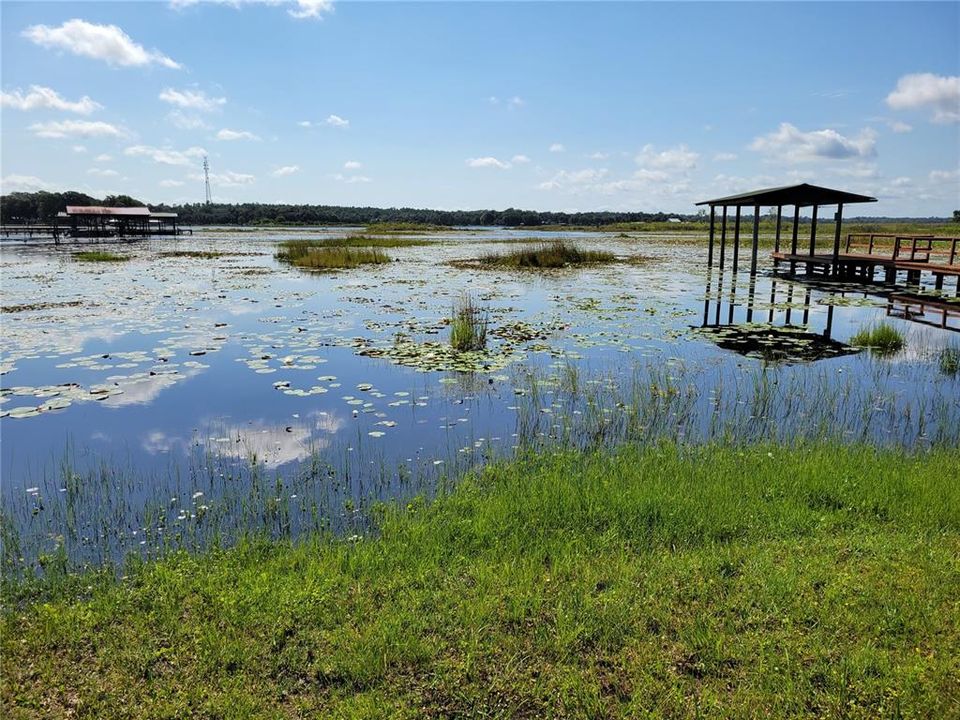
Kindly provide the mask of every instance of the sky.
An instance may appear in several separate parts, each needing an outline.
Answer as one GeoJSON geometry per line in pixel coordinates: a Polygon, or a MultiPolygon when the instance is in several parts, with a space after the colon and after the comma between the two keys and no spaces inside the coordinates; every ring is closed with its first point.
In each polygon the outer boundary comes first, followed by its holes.
{"type": "Polygon", "coordinates": [[[208,156],[213,199],[220,202],[273,202],[470,209],[603,210],[693,213],[696,201],[769,186],[807,182],[879,197],[857,213],[895,216],[947,216],[960,207],[960,3],[534,2],[360,2],[321,0],[174,1],[170,2],[2,2],[0,177],[3,191],[78,190],[97,197],[123,193],[150,203],[203,202],[203,156],[208,156]]]}

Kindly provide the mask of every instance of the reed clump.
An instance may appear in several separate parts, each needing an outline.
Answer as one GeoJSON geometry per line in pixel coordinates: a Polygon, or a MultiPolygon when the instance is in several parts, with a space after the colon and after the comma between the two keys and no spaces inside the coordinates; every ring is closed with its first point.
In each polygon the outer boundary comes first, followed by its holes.
{"type": "Polygon", "coordinates": [[[534,247],[521,247],[505,253],[491,253],[478,258],[477,263],[480,267],[525,269],[538,269],[559,268],[589,264],[610,263],[618,260],[612,252],[583,249],[565,239],[551,242],[544,242],[534,247]]]}
{"type": "Polygon", "coordinates": [[[905,340],[903,334],[891,324],[885,322],[881,322],[860,329],[851,339],[851,345],[867,348],[877,354],[883,355],[892,354],[902,350],[905,345],[905,340]]]}
{"type": "Polygon", "coordinates": [[[450,327],[450,344],[454,349],[462,352],[483,350],[486,346],[489,321],[489,314],[487,310],[479,306],[469,294],[465,294],[454,304],[450,327]]]}
{"type": "Polygon", "coordinates": [[[289,240],[281,243],[280,248],[275,257],[279,260],[301,268],[320,270],[330,270],[355,268],[367,264],[382,264],[390,262],[390,258],[380,249],[365,247],[352,247],[337,245],[314,240],[289,240]]]}

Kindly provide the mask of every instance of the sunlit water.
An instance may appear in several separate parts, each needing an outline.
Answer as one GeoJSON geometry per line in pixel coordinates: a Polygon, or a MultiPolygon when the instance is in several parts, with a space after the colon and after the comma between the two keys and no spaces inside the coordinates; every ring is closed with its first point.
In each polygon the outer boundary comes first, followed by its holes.
{"type": "Polygon", "coordinates": [[[959,346],[956,317],[939,329],[940,315],[891,316],[886,300],[854,286],[818,287],[774,277],[763,261],[758,277],[706,274],[704,246],[687,238],[564,233],[584,245],[650,258],[647,262],[538,273],[459,269],[449,262],[516,247],[499,241],[534,235],[528,231],[462,231],[432,236],[430,245],[385,250],[396,262],[336,273],[309,273],[277,263],[273,255],[280,239],[342,234],[344,229],[276,232],[196,232],[193,236],[98,246],[133,257],[126,263],[78,263],[68,245],[5,243],[2,255],[2,492],[6,562],[25,566],[60,547],[76,561],[102,562],[132,549],[153,554],[164,547],[205,543],[249,528],[294,534],[305,527],[362,532],[361,510],[377,499],[434,491],[445,476],[524,444],[554,442],[579,446],[666,437],[687,440],[825,437],[919,446],[959,442],[960,378],[939,368],[942,348],[959,346]],[[447,342],[452,304],[467,290],[490,312],[491,361],[472,372],[422,370],[429,358],[412,367],[357,352],[395,348],[399,343],[447,342]],[[904,332],[906,349],[881,359],[846,344],[857,329],[883,319],[904,332]],[[215,259],[162,257],[171,249],[225,252],[215,259]],[[744,322],[800,328],[782,336],[756,329],[742,336],[744,322]]]}

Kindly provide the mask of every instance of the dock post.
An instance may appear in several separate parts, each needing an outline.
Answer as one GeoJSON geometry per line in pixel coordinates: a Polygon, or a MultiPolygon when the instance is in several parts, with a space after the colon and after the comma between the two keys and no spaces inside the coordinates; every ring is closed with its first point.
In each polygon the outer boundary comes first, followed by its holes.
{"type": "MultiPolygon", "coordinates": [[[[777,214],[775,234],[775,253],[780,253],[781,233],[782,211],[783,205],[777,205],[777,214]]],[[[777,271],[779,260],[774,259],[774,272],[777,271]]]]}
{"type": "Polygon", "coordinates": [[[832,267],[832,275],[839,275],[839,261],[842,219],[843,208],[843,204],[839,202],[838,208],[835,214],[835,228],[832,267]]]}
{"type": "Polygon", "coordinates": [[[725,263],[726,234],[727,224],[727,207],[724,204],[722,214],[722,222],[720,244],[719,265],[721,273],[723,272],[725,263]]]}
{"type": "MultiPolygon", "coordinates": [[[[792,230],[791,253],[792,256],[796,256],[798,251],[798,238],[799,224],[800,208],[799,204],[795,206],[792,230]]],[[[791,259],[790,266],[790,275],[795,275],[796,271],[796,262],[791,259]]]]}
{"type": "Polygon", "coordinates": [[[760,206],[755,204],[754,209],[752,244],[751,267],[750,271],[751,276],[755,276],[757,271],[758,251],[759,226],[760,218],[760,206]]]}
{"type": "MultiPolygon", "coordinates": [[[[818,205],[814,204],[812,210],[810,239],[809,256],[811,259],[815,256],[816,244],[817,219],[818,217],[818,205]]],[[[807,275],[811,274],[813,267],[813,263],[807,263],[807,275]]]]}
{"type": "Polygon", "coordinates": [[[733,271],[735,274],[738,270],[739,242],[739,238],[741,219],[741,206],[737,205],[736,209],[734,235],[733,258],[732,264],[733,266],[733,271]]]}
{"type": "Polygon", "coordinates": [[[709,243],[708,248],[708,268],[712,268],[713,264],[714,246],[715,208],[712,204],[710,208],[709,243]]]}

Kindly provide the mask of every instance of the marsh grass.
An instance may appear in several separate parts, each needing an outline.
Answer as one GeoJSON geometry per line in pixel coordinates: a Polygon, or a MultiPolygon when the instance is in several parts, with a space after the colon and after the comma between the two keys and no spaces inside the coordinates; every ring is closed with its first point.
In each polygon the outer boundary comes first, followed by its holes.
{"type": "Polygon", "coordinates": [[[543,242],[534,247],[522,247],[503,253],[489,253],[468,264],[483,268],[531,269],[545,269],[617,262],[617,257],[612,252],[593,250],[585,250],[566,240],[543,242]]]}
{"type": "Polygon", "coordinates": [[[452,228],[446,226],[428,223],[394,221],[396,222],[377,222],[368,224],[365,229],[366,233],[371,234],[414,234],[440,232],[450,232],[452,228]]]}
{"type": "Polygon", "coordinates": [[[464,294],[454,305],[450,325],[450,345],[456,350],[463,352],[484,350],[486,346],[489,321],[489,312],[485,309],[478,306],[470,294],[464,294]]]}
{"type": "Polygon", "coordinates": [[[938,356],[938,366],[941,373],[953,376],[960,374],[960,346],[950,346],[940,349],[938,356]]]}
{"type": "Polygon", "coordinates": [[[954,448],[915,454],[856,445],[651,446],[582,453],[562,450],[520,456],[474,473],[430,503],[415,500],[378,509],[376,531],[338,540],[320,533],[298,544],[248,539],[233,547],[127,566],[122,582],[94,574],[81,576],[43,603],[3,609],[0,697],[11,717],[67,716],[77,706],[89,717],[183,715],[245,717],[316,716],[476,717],[496,708],[496,717],[792,717],[947,717],[955,707],[956,648],[960,633],[955,604],[960,588],[960,451],[954,448]]]}
{"type": "Polygon", "coordinates": [[[78,261],[83,262],[103,262],[112,263],[129,261],[131,258],[127,255],[123,255],[105,251],[83,251],[73,253],[73,258],[78,261]]]}
{"type": "Polygon", "coordinates": [[[889,323],[881,322],[862,328],[851,337],[851,345],[868,348],[873,352],[880,355],[893,354],[902,350],[905,345],[903,334],[889,323]]]}
{"type": "Polygon", "coordinates": [[[312,240],[291,240],[280,243],[280,249],[276,254],[277,259],[300,268],[322,270],[348,269],[367,264],[382,264],[390,262],[390,258],[382,250],[366,247],[349,247],[341,245],[332,245],[328,242],[312,240]]]}

